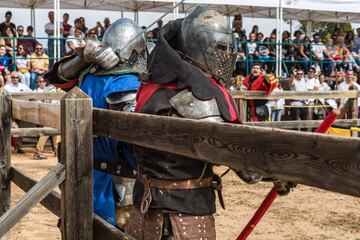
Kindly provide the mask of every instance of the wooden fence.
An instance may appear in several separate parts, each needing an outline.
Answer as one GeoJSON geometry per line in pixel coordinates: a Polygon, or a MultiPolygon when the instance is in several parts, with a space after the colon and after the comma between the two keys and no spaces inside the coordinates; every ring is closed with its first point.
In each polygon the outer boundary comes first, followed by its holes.
{"type": "MultiPolygon", "coordinates": [[[[344,194],[360,197],[360,153],[360,140],[356,138],[348,138],[329,136],[310,133],[243,125],[223,124],[168,117],[121,112],[101,109],[92,109],[92,100],[77,87],[66,94],[58,94],[54,97],[60,99],[60,105],[50,104],[26,100],[33,99],[50,99],[55,96],[44,94],[28,94],[8,95],[0,88],[0,233],[0,238],[6,234],[11,228],[39,202],[55,215],[61,217],[61,227],[62,239],[133,239],[107,223],[93,213],[92,192],[92,175],[93,171],[92,150],[93,135],[111,137],[120,141],[194,158],[216,164],[226,165],[235,170],[246,169],[271,177],[279,178],[344,194]],[[26,130],[33,135],[51,132],[55,134],[60,131],[62,140],[61,147],[61,161],[41,180],[37,182],[11,165],[10,140],[12,118],[47,126],[42,131],[26,130]],[[10,208],[10,185],[11,181],[28,193],[10,208]],[[60,184],[61,195],[51,190],[60,184]]],[[[356,98],[358,93],[346,93],[346,97],[356,98]]],[[[248,93],[241,93],[240,100],[248,98],[248,93]]],[[[26,135],[25,131],[17,130],[17,134],[26,135]]],[[[341,94],[335,97],[345,97],[341,94]]],[[[327,98],[328,94],[320,97],[327,98]]],[[[265,97],[260,95],[255,97],[265,97]]]]}

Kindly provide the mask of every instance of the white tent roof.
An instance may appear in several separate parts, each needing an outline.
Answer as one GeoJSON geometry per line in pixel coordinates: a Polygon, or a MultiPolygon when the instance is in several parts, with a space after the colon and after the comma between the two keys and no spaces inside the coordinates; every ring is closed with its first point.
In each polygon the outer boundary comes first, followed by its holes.
{"type": "MultiPolygon", "coordinates": [[[[240,13],[245,17],[276,18],[276,8],[281,2],[281,6],[284,10],[284,19],[290,19],[332,22],[345,22],[360,23],[360,0],[239,0],[186,0],[179,8],[179,12],[188,12],[195,6],[201,4],[207,5],[227,15],[234,15],[240,13]]],[[[99,10],[122,11],[141,11],[164,12],[172,8],[174,2],[170,0],[76,0],[61,0],[61,9],[88,9],[99,10]]],[[[53,0],[0,0],[0,7],[35,8],[54,8],[53,0]]]]}
{"type": "Polygon", "coordinates": [[[284,9],[284,19],[308,20],[322,22],[337,22],[360,23],[360,0],[282,0],[281,5],[284,9]]]}

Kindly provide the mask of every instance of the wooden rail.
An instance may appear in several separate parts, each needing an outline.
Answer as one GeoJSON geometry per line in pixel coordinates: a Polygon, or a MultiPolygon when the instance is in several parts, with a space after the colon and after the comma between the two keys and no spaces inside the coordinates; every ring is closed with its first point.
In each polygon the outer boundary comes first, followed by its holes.
{"type": "Polygon", "coordinates": [[[110,136],[115,139],[141,146],[155,149],[214,163],[228,166],[235,170],[246,169],[261,173],[266,176],[289,180],[307,185],[341,193],[360,197],[360,189],[358,185],[360,178],[360,156],[357,151],[360,147],[360,139],[327,136],[311,133],[229,124],[222,124],[198,121],[187,119],[121,112],[99,109],[94,109],[94,134],[101,136],[110,136]],[[100,123],[106,122],[111,128],[100,123]]]}
{"type": "Polygon", "coordinates": [[[11,131],[11,135],[15,135],[19,137],[30,137],[47,136],[51,136],[60,135],[60,131],[57,129],[46,127],[42,127],[44,128],[12,128],[11,131]]]}
{"type": "Polygon", "coordinates": [[[41,125],[54,128],[56,129],[60,129],[60,104],[54,104],[38,102],[31,102],[23,100],[19,100],[13,99],[12,102],[12,118],[41,125]]]}
{"type": "Polygon", "coordinates": [[[65,171],[64,173],[65,168],[62,164],[58,164],[40,181],[34,186],[11,208],[1,216],[0,221],[0,238],[2,238],[7,232],[39,202],[51,192],[53,188],[59,185],[65,178],[65,171]]]}
{"type": "MultiPolygon", "coordinates": [[[[105,221],[97,215],[93,213],[93,239],[96,240],[110,239],[113,240],[136,240],[130,236],[129,236],[110,224],[105,221]]],[[[31,188],[37,184],[36,180],[35,180],[23,173],[15,167],[12,167],[10,172],[11,180],[21,189],[27,193],[31,188]]],[[[55,215],[59,217],[61,216],[61,195],[53,190],[40,202],[43,206],[55,215]]]]}
{"type": "MultiPolygon", "coordinates": [[[[245,169],[257,172],[265,176],[284,179],[336,192],[360,197],[359,183],[360,179],[360,139],[328,136],[310,133],[241,125],[212,123],[178,118],[121,112],[101,109],[92,109],[92,100],[76,87],[62,97],[60,105],[31,101],[25,101],[20,99],[47,99],[51,96],[29,95],[20,94],[11,98],[0,88],[0,185],[0,217],[10,206],[10,175],[14,182],[27,191],[26,198],[36,200],[20,202],[18,206],[22,206],[27,211],[26,203],[40,202],[57,216],[61,216],[62,239],[132,239],[119,231],[92,213],[92,141],[93,135],[105,136],[143,147],[151,148],[214,163],[228,166],[235,170],[245,169]],[[57,167],[64,167],[65,180],[61,186],[61,201],[59,194],[50,190],[59,183],[53,179],[50,184],[47,179],[41,180],[37,186],[45,190],[44,182],[48,183],[47,195],[43,192],[35,196],[33,186],[37,183],[14,169],[10,170],[10,139],[11,107],[13,118],[35,123],[48,127],[56,134],[61,129],[62,143],[61,162],[57,167]]],[[[255,92],[238,94],[241,105],[246,107],[246,102],[253,93],[252,99],[307,98],[343,98],[357,99],[358,94],[355,90],[346,92],[328,92],[315,95],[311,92],[302,93],[286,92],[269,97],[255,92]]],[[[16,212],[20,209],[16,207],[0,219],[0,227],[0,234],[4,234],[23,215],[16,212]]],[[[346,108],[355,116],[357,112],[356,102],[352,100],[352,104],[346,108]]],[[[47,131],[43,130],[29,130],[27,134],[37,135],[47,131]]],[[[282,127],[293,127],[295,123],[285,122],[282,127]]],[[[318,122],[303,122],[303,126],[312,126],[318,122]]],[[[19,135],[24,134],[27,130],[16,130],[19,135]]],[[[338,122],[349,123],[347,119],[338,122]]],[[[355,124],[355,120],[351,120],[351,124],[355,124]]]]}
{"type": "Polygon", "coordinates": [[[233,97],[238,99],[255,100],[261,100],[265,99],[269,100],[288,99],[306,99],[341,98],[356,98],[359,96],[358,91],[354,90],[349,91],[312,91],[314,92],[308,91],[288,91],[274,92],[269,95],[262,91],[232,91],[233,97]]]}
{"type": "Polygon", "coordinates": [[[67,93],[63,92],[44,93],[32,92],[21,92],[17,93],[11,93],[11,97],[14,99],[21,100],[59,100],[67,93]]]}

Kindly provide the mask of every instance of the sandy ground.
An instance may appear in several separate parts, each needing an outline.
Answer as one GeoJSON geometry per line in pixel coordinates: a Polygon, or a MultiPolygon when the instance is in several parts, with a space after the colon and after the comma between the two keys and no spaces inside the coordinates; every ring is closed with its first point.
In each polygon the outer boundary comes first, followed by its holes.
{"type": "MultiPolygon", "coordinates": [[[[301,239],[322,240],[334,239],[343,240],[360,240],[360,199],[300,185],[287,196],[278,198],[248,239],[255,240],[275,240],[286,239],[297,240],[301,239]]],[[[225,176],[223,181],[226,210],[222,210],[219,206],[216,215],[217,239],[223,240],[235,239],[251,217],[272,186],[268,183],[262,183],[255,185],[246,185],[233,173],[231,172],[225,176]]],[[[56,225],[58,219],[43,207],[38,204],[12,229],[7,239],[15,240],[45,240],[60,239],[60,235],[56,225]]],[[[27,148],[27,155],[12,155],[12,164],[38,180],[48,172],[58,161],[48,153],[49,160],[32,160],[33,150],[27,148]]],[[[24,192],[12,184],[12,205],[25,194],[24,192]]],[[[225,167],[219,170],[224,171],[225,167]]]]}

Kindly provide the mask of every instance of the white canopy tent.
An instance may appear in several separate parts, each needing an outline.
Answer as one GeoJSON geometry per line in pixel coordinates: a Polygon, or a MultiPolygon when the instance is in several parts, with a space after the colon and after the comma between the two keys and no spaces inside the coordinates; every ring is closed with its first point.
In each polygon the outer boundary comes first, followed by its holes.
{"type": "MultiPolygon", "coordinates": [[[[206,5],[228,16],[232,16],[241,13],[243,17],[262,18],[276,18],[278,35],[281,36],[283,19],[298,20],[330,22],[337,22],[360,23],[360,0],[263,0],[186,0],[173,10],[175,17],[177,13],[187,13],[199,4],[206,5]]],[[[0,6],[4,7],[27,8],[32,9],[32,23],[34,26],[35,20],[34,8],[54,8],[55,17],[59,30],[60,17],[59,15],[60,9],[84,9],[134,12],[134,20],[138,20],[138,12],[146,11],[153,12],[165,12],[172,11],[175,4],[182,0],[85,0],[0,0],[0,6]]],[[[277,50],[277,74],[281,73],[281,65],[279,59],[281,51],[281,45],[279,44],[277,50]]],[[[59,37],[60,33],[57,31],[55,36],[59,37]]]]}

